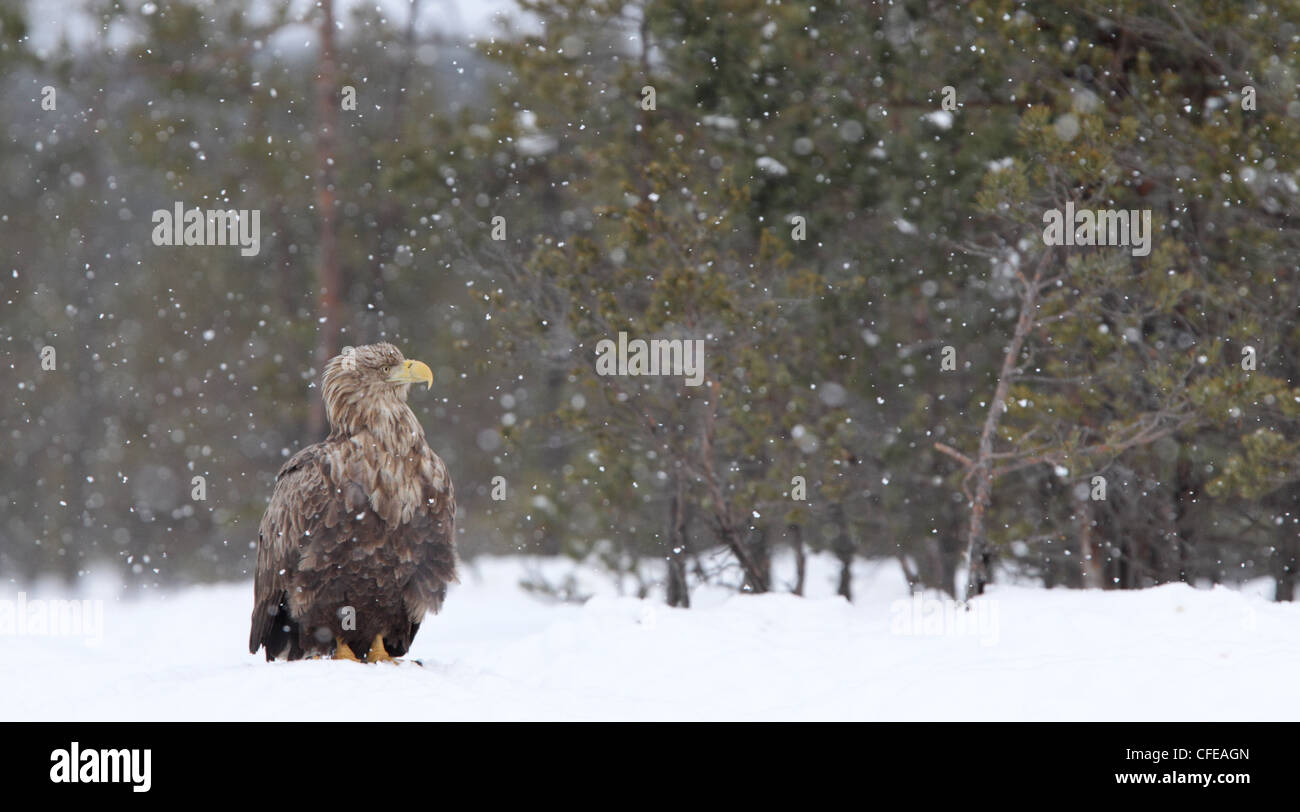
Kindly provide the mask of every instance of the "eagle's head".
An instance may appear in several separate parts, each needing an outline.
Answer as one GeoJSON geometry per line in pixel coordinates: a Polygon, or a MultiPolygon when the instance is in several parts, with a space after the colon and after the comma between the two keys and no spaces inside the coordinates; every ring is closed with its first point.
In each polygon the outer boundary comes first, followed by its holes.
{"type": "Polygon", "coordinates": [[[425,382],[428,388],[432,386],[433,376],[429,367],[421,361],[405,359],[400,350],[388,342],[346,348],[326,364],[322,377],[322,393],[332,437],[351,436],[366,430],[385,444],[395,449],[423,437],[423,431],[405,401],[412,383],[425,382]]]}

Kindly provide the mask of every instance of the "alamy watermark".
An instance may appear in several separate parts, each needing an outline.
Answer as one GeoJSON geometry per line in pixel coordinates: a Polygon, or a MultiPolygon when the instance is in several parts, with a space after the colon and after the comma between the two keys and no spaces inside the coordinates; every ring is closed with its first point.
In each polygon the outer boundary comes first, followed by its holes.
{"type": "Polygon", "coordinates": [[[603,339],[596,344],[596,373],[603,376],[623,375],[640,376],[672,375],[685,377],[687,386],[699,386],[704,380],[704,341],[700,339],[636,339],[629,341],[625,332],[619,332],[617,343],[611,339],[603,339]]]}
{"type": "Polygon", "coordinates": [[[1132,246],[1132,256],[1144,257],[1150,255],[1152,238],[1151,229],[1151,210],[1106,210],[1075,209],[1073,202],[1067,202],[1065,209],[1049,209],[1043,213],[1044,228],[1042,241],[1049,246],[1132,246]]]}
{"type": "Polygon", "coordinates": [[[179,200],[172,210],[160,209],[153,212],[152,243],[157,246],[239,246],[241,255],[247,257],[258,255],[260,248],[260,210],[230,209],[203,210],[197,207],[186,210],[179,200]]]}
{"type": "Polygon", "coordinates": [[[996,645],[999,637],[998,606],[996,601],[985,598],[966,603],[949,599],[927,598],[920,592],[915,592],[910,599],[901,599],[891,602],[891,634],[906,636],[978,636],[981,646],[996,645]]]}
{"type": "Polygon", "coordinates": [[[19,592],[16,600],[0,599],[0,638],[11,636],[54,636],[83,637],[86,645],[97,646],[103,642],[103,600],[52,600],[36,599],[28,600],[25,592],[19,592]]]}
{"type": "Polygon", "coordinates": [[[51,752],[50,759],[52,764],[49,775],[51,783],[122,783],[132,785],[132,792],[148,792],[151,788],[151,749],[107,749],[81,748],[79,742],[73,741],[68,748],[57,748],[51,752]]]}

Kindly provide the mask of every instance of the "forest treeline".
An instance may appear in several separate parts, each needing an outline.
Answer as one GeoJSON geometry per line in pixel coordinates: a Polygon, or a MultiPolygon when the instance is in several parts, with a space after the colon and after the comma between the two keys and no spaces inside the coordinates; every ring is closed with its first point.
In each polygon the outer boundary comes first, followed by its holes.
{"type": "Polygon", "coordinates": [[[283,3],[95,2],[84,5],[101,36],[41,50],[28,35],[36,4],[0,10],[0,245],[0,354],[8,395],[0,404],[8,461],[0,486],[0,577],[19,580],[115,567],[146,586],[248,576],[259,517],[282,459],[322,435],[315,379],[324,359],[344,345],[388,339],[435,369],[435,388],[411,401],[457,483],[462,555],[523,553],[595,558],[678,606],[704,581],[752,591],[802,591],[805,556],[828,551],[842,562],[845,595],[855,561],[895,559],[911,584],[966,597],[1002,576],[1054,586],[1120,588],[1272,578],[1278,600],[1294,600],[1300,568],[1299,2],[843,2],[523,0],[519,15],[471,43],[439,35],[434,3],[411,2],[418,23],[323,2],[300,20],[283,3]],[[152,214],[175,207],[259,212],[259,250],[154,244],[152,214]],[[704,378],[599,374],[597,345],[625,337],[702,342],[704,378]],[[1064,211],[1127,212],[1125,235],[1149,222],[1144,251],[1095,239],[1047,239],[1044,223],[1064,211]],[[798,561],[793,579],[773,574],[780,554],[798,561]]]}

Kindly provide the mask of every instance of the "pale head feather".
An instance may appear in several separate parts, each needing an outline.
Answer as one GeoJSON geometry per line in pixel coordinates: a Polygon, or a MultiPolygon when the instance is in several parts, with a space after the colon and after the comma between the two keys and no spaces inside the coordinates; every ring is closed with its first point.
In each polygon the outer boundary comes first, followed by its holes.
{"type": "Polygon", "coordinates": [[[424,432],[418,420],[406,402],[410,384],[387,381],[391,371],[406,361],[400,350],[388,342],[355,347],[348,347],[326,364],[322,377],[322,392],[332,440],[352,438],[364,432],[386,449],[393,453],[404,453],[414,445],[424,441],[424,432]]]}

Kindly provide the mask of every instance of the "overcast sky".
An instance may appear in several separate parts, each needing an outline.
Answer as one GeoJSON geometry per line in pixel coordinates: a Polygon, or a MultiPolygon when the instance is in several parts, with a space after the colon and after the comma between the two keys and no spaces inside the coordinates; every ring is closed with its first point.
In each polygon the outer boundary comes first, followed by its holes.
{"type": "MultiPolygon", "coordinates": [[[[131,43],[130,30],[103,30],[98,20],[83,11],[85,0],[26,0],[32,47],[43,56],[57,46],[60,38],[66,36],[76,46],[98,41],[120,48],[131,43]]],[[[489,36],[498,29],[493,19],[498,15],[512,16],[515,27],[524,21],[514,0],[422,0],[417,25],[423,31],[435,30],[446,34],[477,38],[489,36]]],[[[335,14],[345,29],[350,23],[352,9],[368,6],[381,8],[398,27],[405,25],[409,8],[409,0],[335,0],[335,14]]],[[[286,33],[276,45],[287,47],[296,41],[307,47],[314,37],[308,27],[286,33]]],[[[279,4],[270,0],[252,4],[250,22],[255,24],[269,19],[271,10],[279,4]]],[[[290,0],[291,17],[308,20],[315,5],[314,0],[290,0]]],[[[157,9],[167,6],[165,0],[123,0],[129,7],[157,9]]],[[[195,5],[216,6],[221,0],[198,0],[195,5]]]]}

